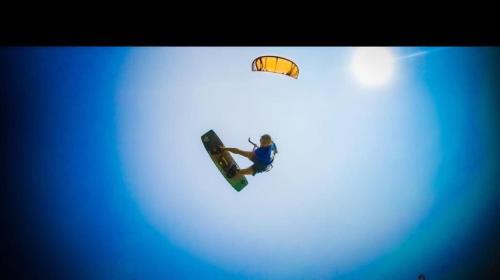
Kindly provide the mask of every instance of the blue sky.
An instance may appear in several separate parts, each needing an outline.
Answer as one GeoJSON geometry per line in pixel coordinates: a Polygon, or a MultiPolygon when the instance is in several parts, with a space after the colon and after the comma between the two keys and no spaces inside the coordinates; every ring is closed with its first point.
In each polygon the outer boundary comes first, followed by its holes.
{"type": "MultiPolygon", "coordinates": [[[[216,48],[171,48],[65,48],[9,49],[10,54],[19,57],[18,78],[36,93],[33,116],[38,127],[32,165],[44,189],[35,191],[32,198],[38,223],[43,225],[39,238],[46,248],[53,248],[54,261],[79,270],[83,279],[135,278],[304,279],[379,279],[414,278],[423,271],[434,279],[446,279],[456,276],[467,253],[486,233],[497,192],[493,187],[498,152],[493,98],[498,91],[488,61],[491,48],[390,48],[395,57],[407,57],[397,60],[393,77],[382,87],[371,87],[361,84],[349,67],[356,48],[216,48]],[[233,190],[213,165],[201,143],[200,135],[213,128],[227,146],[252,149],[246,138],[258,139],[264,132],[272,135],[280,150],[271,172],[248,177],[249,185],[239,193],[233,190]],[[264,54],[279,55],[292,59],[300,66],[300,77],[296,80],[281,75],[251,72],[250,65],[253,59],[264,54]]],[[[234,156],[240,167],[250,166],[248,159],[234,156]]]]}

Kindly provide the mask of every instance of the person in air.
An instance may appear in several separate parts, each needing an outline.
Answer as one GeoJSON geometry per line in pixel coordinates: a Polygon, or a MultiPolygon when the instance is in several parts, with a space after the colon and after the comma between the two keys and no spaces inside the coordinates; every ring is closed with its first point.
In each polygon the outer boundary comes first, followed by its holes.
{"type": "Polygon", "coordinates": [[[247,168],[243,169],[237,169],[232,172],[227,176],[232,177],[238,175],[250,175],[255,176],[255,174],[270,170],[272,167],[272,163],[274,159],[274,155],[278,152],[276,145],[269,134],[263,134],[260,139],[260,147],[253,143],[249,140],[254,146],[253,151],[245,151],[235,148],[224,147],[220,147],[220,151],[226,151],[243,156],[247,158],[253,162],[253,165],[247,168]]]}

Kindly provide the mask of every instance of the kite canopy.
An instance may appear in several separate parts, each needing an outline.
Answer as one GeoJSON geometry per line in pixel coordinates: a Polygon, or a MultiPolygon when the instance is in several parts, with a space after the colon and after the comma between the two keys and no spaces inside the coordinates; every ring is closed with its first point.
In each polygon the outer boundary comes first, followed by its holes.
{"type": "Polygon", "coordinates": [[[297,79],[299,74],[299,69],[297,65],[292,61],[288,59],[282,57],[274,56],[261,56],[257,58],[252,62],[252,71],[256,71],[271,72],[286,75],[297,79]]]}

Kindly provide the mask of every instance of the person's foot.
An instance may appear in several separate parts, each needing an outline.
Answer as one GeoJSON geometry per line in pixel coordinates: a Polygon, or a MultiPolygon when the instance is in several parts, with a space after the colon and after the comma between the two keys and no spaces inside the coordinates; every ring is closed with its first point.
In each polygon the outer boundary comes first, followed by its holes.
{"type": "Polygon", "coordinates": [[[222,146],[217,146],[212,149],[212,154],[218,154],[223,152],[225,148],[222,146]]]}
{"type": "Polygon", "coordinates": [[[234,165],[228,170],[227,174],[228,178],[232,178],[238,174],[239,172],[239,168],[235,165],[234,165]]]}

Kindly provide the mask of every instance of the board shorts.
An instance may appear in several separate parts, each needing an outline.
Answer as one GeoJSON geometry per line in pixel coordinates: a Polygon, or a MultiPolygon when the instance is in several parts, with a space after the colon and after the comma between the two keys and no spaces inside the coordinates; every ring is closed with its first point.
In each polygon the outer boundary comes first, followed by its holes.
{"type": "Polygon", "coordinates": [[[254,153],[252,157],[250,160],[254,163],[251,167],[253,171],[252,177],[253,176],[254,176],[258,173],[260,173],[266,171],[266,170],[269,165],[267,164],[263,164],[257,161],[256,158],[255,154],[254,153]]]}

